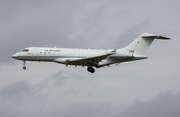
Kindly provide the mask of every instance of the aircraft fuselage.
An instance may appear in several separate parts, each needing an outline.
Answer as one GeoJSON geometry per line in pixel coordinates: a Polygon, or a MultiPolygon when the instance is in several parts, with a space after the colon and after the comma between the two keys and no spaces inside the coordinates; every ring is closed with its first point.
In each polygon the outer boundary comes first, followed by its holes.
{"type": "MultiPolygon", "coordinates": [[[[35,61],[54,62],[67,65],[81,66],[88,66],[87,70],[92,73],[96,72],[95,71],[93,67],[99,68],[101,67],[108,66],[112,64],[126,62],[131,61],[144,59],[149,58],[143,54],[156,37],[156,39],[162,39],[164,40],[171,39],[166,37],[147,33],[144,33],[134,40],[134,41],[124,48],[120,49],[117,48],[113,49],[101,50],[103,49],[82,49],[62,48],[58,48],[34,47],[25,48],[25,49],[13,55],[12,58],[23,61],[25,65],[25,61],[35,61]]],[[[24,65],[23,69],[27,69],[24,65]]]]}
{"type": "Polygon", "coordinates": [[[76,49],[58,48],[52,48],[34,47],[29,47],[13,55],[12,58],[14,58],[18,60],[27,61],[35,61],[50,62],[54,62],[64,64],[67,66],[69,65],[82,66],[89,66],[93,67],[94,66],[98,68],[104,66],[105,66],[116,63],[131,61],[136,60],[143,59],[147,58],[147,56],[137,55],[136,56],[131,53],[126,53],[122,51],[122,53],[120,49],[119,48],[116,52],[116,54],[109,56],[105,59],[101,60],[97,60],[99,59],[97,58],[87,61],[76,61],[76,60],[89,58],[99,56],[105,55],[111,52],[113,49],[104,50],[100,49],[101,50],[91,49],[76,49]],[[77,62],[70,62],[74,60],[77,62]]]}

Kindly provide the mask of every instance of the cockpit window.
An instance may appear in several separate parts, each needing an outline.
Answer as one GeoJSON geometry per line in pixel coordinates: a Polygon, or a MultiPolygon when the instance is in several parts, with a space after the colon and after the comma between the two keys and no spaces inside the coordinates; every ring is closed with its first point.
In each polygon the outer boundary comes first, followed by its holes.
{"type": "Polygon", "coordinates": [[[29,49],[25,49],[23,50],[21,51],[23,52],[29,52],[29,49]]]}

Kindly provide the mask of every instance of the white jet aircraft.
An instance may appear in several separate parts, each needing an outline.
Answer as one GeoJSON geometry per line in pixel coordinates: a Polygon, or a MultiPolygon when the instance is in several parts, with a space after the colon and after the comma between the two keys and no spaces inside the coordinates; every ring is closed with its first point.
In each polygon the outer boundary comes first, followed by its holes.
{"type": "Polygon", "coordinates": [[[65,64],[66,66],[70,65],[79,66],[87,66],[87,70],[92,73],[96,72],[95,71],[94,67],[98,68],[111,65],[112,64],[119,64],[119,63],[132,61],[144,59],[149,58],[143,54],[145,53],[145,52],[150,45],[153,41],[155,39],[165,39],[163,40],[171,39],[166,37],[158,35],[146,33],[143,33],[131,43],[127,46],[121,49],[118,49],[118,47],[114,49],[109,49],[105,50],[99,49],[101,50],[93,49],[77,49],[63,48],[59,48],[53,47],[55,48],[37,47],[32,47],[26,48],[23,50],[12,55],[12,58],[23,61],[23,67],[24,71],[26,69],[25,65],[26,61],[35,61],[54,62],[62,64],[65,64]]]}

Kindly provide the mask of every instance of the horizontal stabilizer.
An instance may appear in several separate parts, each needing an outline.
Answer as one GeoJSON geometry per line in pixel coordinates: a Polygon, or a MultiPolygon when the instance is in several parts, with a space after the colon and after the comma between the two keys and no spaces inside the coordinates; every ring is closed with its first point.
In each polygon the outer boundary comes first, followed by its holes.
{"type": "Polygon", "coordinates": [[[151,34],[147,34],[147,35],[140,36],[143,38],[150,38],[163,39],[165,40],[170,39],[170,38],[163,36],[151,34]]]}

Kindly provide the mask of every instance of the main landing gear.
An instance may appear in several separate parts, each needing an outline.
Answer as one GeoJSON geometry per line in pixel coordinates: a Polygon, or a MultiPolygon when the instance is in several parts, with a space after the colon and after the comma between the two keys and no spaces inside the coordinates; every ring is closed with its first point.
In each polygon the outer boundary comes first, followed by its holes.
{"type": "Polygon", "coordinates": [[[24,60],[23,62],[23,66],[24,64],[23,69],[24,70],[26,70],[26,65],[25,67],[26,62],[24,60]]]}
{"type": "Polygon", "coordinates": [[[96,72],[94,71],[96,70],[92,67],[88,67],[87,70],[92,73],[96,72]]]}

